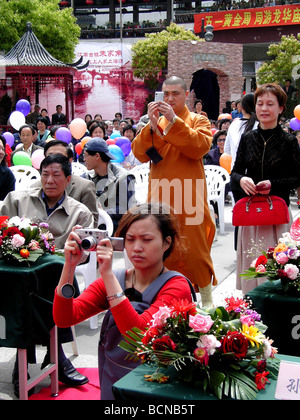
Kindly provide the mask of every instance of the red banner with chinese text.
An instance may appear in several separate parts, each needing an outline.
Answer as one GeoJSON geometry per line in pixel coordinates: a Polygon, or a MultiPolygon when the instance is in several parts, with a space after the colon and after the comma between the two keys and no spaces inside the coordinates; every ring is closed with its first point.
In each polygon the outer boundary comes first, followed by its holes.
{"type": "Polygon", "coordinates": [[[254,28],[270,26],[295,25],[300,23],[300,5],[286,5],[282,6],[278,6],[258,8],[232,10],[198,14],[194,16],[194,30],[196,34],[201,33],[202,18],[204,18],[204,27],[207,25],[211,25],[214,27],[214,31],[231,29],[254,28]]]}

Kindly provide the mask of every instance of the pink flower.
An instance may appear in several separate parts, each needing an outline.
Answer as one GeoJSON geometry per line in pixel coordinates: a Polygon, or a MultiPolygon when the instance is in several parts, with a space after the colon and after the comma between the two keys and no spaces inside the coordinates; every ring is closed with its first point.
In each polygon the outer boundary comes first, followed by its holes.
{"type": "Polygon", "coordinates": [[[277,254],[275,258],[277,263],[281,264],[282,265],[286,264],[289,260],[288,256],[283,252],[281,252],[277,254]]]}
{"type": "Polygon", "coordinates": [[[194,355],[195,357],[202,365],[207,366],[209,361],[209,356],[207,350],[204,348],[199,347],[194,350],[194,355]]]}
{"type": "Polygon", "coordinates": [[[189,325],[194,331],[198,332],[207,333],[213,324],[214,322],[208,314],[208,316],[204,316],[200,314],[196,314],[195,316],[190,316],[189,319],[189,325]]]}
{"type": "Polygon", "coordinates": [[[210,334],[206,335],[204,335],[200,337],[200,339],[196,342],[197,347],[205,348],[206,349],[209,356],[213,355],[215,352],[216,348],[220,347],[222,345],[221,344],[214,335],[210,334]]]}
{"type": "Polygon", "coordinates": [[[255,272],[260,273],[265,273],[266,271],[266,267],[263,265],[261,264],[257,266],[255,270],[255,272]]]}
{"type": "Polygon", "coordinates": [[[16,234],[12,237],[11,241],[11,245],[14,247],[18,248],[25,244],[25,238],[22,236],[18,234],[16,234]]]}
{"type": "Polygon", "coordinates": [[[293,264],[286,264],[285,268],[284,266],[284,271],[289,279],[294,280],[296,279],[299,273],[299,271],[298,267],[293,264]]]}
{"type": "Polygon", "coordinates": [[[153,315],[152,320],[152,326],[158,328],[162,328],[166,323],[167,318],[170,317],[171,311],[171,310],[169,307],[165,306],[164,307],[160,307],[158,311],[153,315]]]}
{"type": "Polygon", "coordinates": [[[40,246],[38,242],[34,240],[31,240],[29,244],[29,246],[30,250],[34,251],[40,249],[40,246]]]}
{"type": "Polygon", "coordinates": [[[255,322],[251,316],[252,315],[241,315],[240,318],[241,323],[243,324],[247,324],[248,326],[255,325],[255,322]]]}

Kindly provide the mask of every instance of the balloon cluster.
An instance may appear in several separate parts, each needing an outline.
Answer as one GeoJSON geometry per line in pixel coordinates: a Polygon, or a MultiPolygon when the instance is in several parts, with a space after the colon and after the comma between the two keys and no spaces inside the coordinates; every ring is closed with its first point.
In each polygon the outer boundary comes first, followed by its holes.
{"type": "MultiPolygon", "coordinates": [[[[75,147],[75,152],[79,155],[81,154],[85,145],[92,138],[88,136],[84,136],[87,131],[87,126],[84,120],[80,118],[74,118],[68,127],[60,127],[56,132],[56,139],[65,142],[69,144],[72,140],[72,137],[79,141],[78,142],[75,147]]],[[[129,155],[131,151],[131,142],[127,137],[123,137],[120,132],[113,132],[107,142],[110,152],[117,158],[111,161],[117,163],[123,162],[125,157],[129,155]]],[[[12,160],[14,165],[21,165],[32,166],[38,170],[44,157],[44,152],[42,149],[38,149],[32,154],[31,158],[26,152],[20,151],[14,154],[12,160]]],[[[16,111],[12,112],[9,119],[11,125],[15,130],[19,130],[21,126],[25,124],[25,117],[30,113],[30,103],[24,99],[20,99],[16,105],[16,111]]],[[[14,145],[15,139],[12,133],[6,131],[3,135],[7,144],[11,147],[14,145]]],[[[50,141],[53,139],[49,139],[46,141],[50,141]]]]}
{"type": "Polygon", "coordinates": [[[290,123],[290,128],[295,131],[296,130],[300,130],[300,105],[297,105],[294,109],[294,113],[295,117],[290,120],[289,125],[290,123]]]}

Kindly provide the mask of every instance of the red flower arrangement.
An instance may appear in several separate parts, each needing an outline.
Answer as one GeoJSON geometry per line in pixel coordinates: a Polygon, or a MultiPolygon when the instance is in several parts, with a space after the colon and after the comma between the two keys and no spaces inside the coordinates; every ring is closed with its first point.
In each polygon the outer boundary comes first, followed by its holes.
{"type": "Polygon", "coordinates": [[[53,254],[55,253],[54,238],[49,230],[49,226],[44,223],[32,223],[29,219],[16,217],[10,218],[7,216],[0,216],[0,257],[9,262],[25,262],[28,264],[35,262],[38,258],[46,252],[53,254]]]}
{"type": "Polygon", "coordinates": [[[261,255],[252,261],[250,268],[240,275],[244,277],[249,278],[265,277],[270,281],[282,280],[281,281],[282,286],[285,291],[294,293],[298,295],[300,294],[300,218],[294,221],[289,232],[283,233],[282,238],[279,239],[278,243],[275,247],[271,246],[265,251],[261,251],[261,255]]]}
{"type": "Polygon", "coordinates": [[[181,300],[174,300],[170,306],[161,307],[153,317],[149,328],[143,332],[136,328],[126,332],[126,341],[120,342],[120,347],[129,353],[128,358],[140,360],[144,363],[157,365],[157,371],[151,375],[146,375],[146,380],[151,381],[164,382],[168,380],[167,372],[160,372],[160,368],[175,368],[179,378],[184,381],[202,385],[204,391],[208,390],[215,393],[221,399],[227,396],[237,399],[254,399],[260,389],[264,388],[269,381],[268,376],[276,377],[278,370],[279,361],[275,358],[276,349],[272,347],[272,340],[267,339],[263,333],[267,327],[260,322],[260,315],[255,311],[251,309],[249,303],[241,299],[232,297],[225,299],[226,306],[211,309],[199,308],[193,303],[181,300]]]}

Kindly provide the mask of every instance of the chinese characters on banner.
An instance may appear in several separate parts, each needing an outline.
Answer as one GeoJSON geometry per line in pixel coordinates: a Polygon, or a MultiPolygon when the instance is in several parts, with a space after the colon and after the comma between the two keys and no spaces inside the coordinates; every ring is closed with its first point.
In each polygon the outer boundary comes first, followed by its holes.
{"type": "Polygon", "coordinates": [[[115,112],[121,112],[124,117],[131,117],[134,121],[138,121],[143,112],[144,105],[148,92],[145,88],[143,81],[134,78],[131,64],[132,58],[130,45],[123,43],[113,43],[88,40],[86,41],[80,41],[76,48],[76,62],[80,57],[84,58],[83,62],[89,61],[89,66],[85,69],[76,72],[74,79],[74,88],[75,116],[83,118],[88,113],[94,115],[99,112],[105,120],[114,118],[115,112]]]}
{"type": "Polygon", "coordinates": [[[230,29],[255,28],[269,26],[294,25],[300,23],[300,5],[284,5],[286,6],[265,7],[261,8],[233,10],[198,14],[194,16],[194,30],[196,34],[201,33],[202,18],[204,18],[204,26],[211,25],[214,27],[214,31],[230,29]]]}

